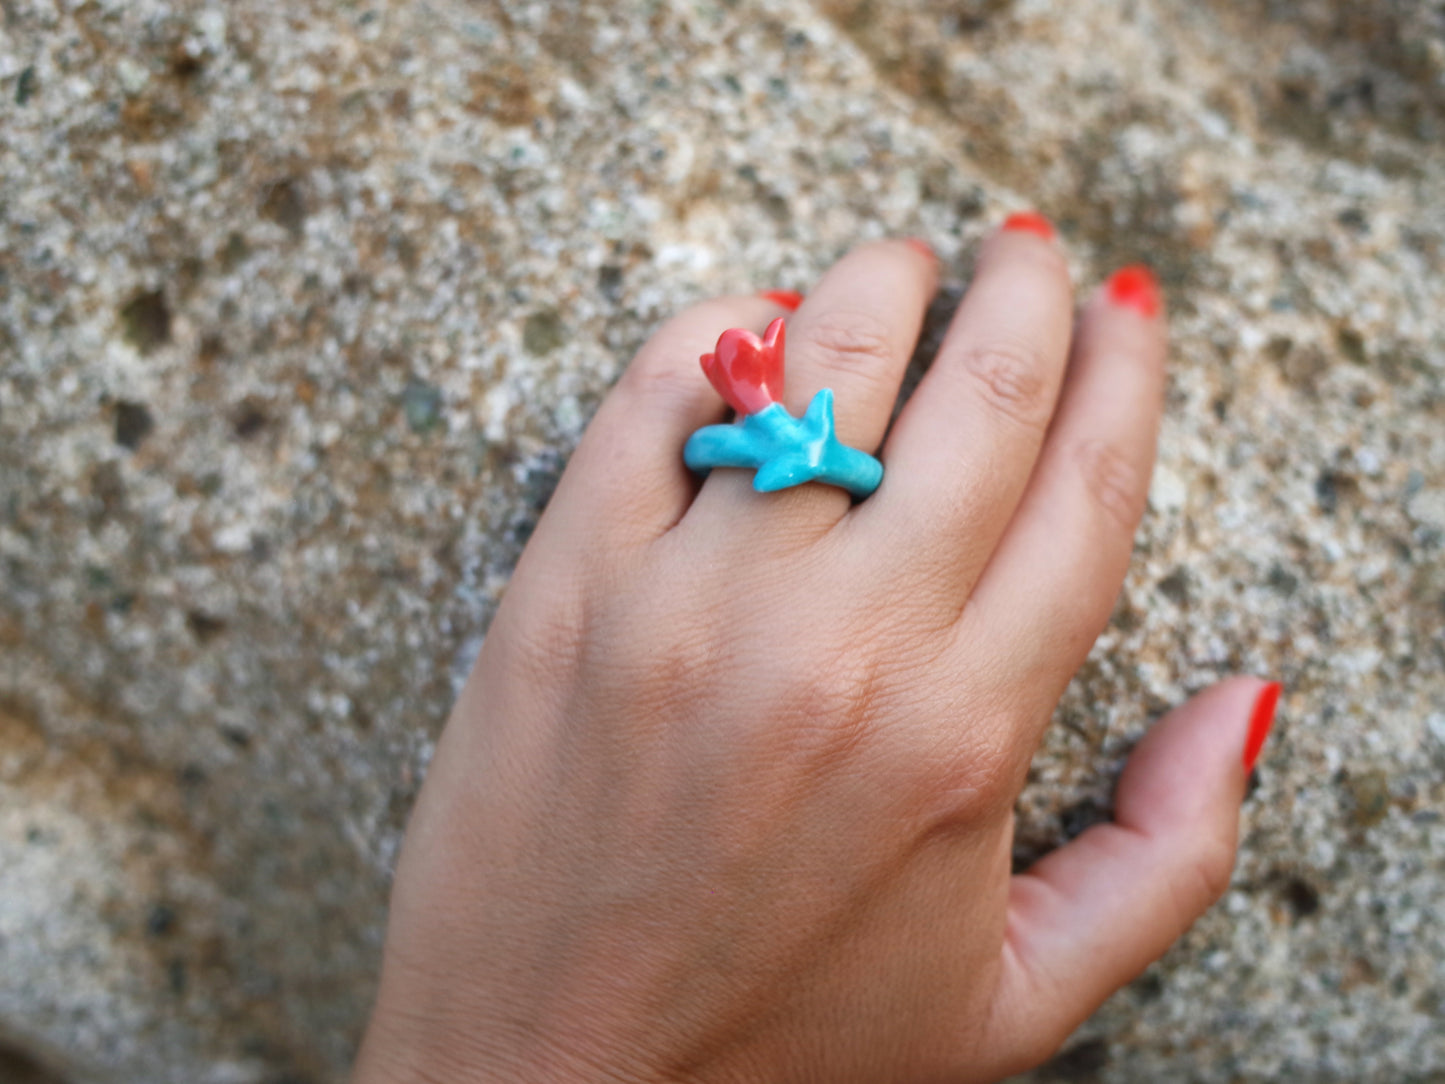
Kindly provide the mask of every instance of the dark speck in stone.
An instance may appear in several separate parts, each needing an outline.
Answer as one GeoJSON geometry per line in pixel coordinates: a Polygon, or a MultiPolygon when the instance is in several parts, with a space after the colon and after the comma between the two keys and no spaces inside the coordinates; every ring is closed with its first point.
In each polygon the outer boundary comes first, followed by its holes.
{"type": "Polygon", "coordinates": [[[248,400],[242,404],[233,417],[232,426],[236,437],[244,441],[254,438],[267,426],[269,419],[264,410],[256,403],[248,400]]]}
{"type": "Polygon", "coordinates": [[[403,409],[409,428],[415,433],[424,433],[436,428],[441,418],[442,406],[441,390],[430,384],[414,377],[407,382],[402,398],[403,409]]]}
{"type": "Polygon", "coordinates": [[[1083,1081],[1091,1080],[1108,1065],[1110,1059],[1108,1043],[1102,1039],[1097,1038],[1081,1041],[1069,1047],[1043,1067],[1042,1074],[1046,1080],[1083,1081]]]}
{"type": "Polygon", "coordinates": [[[146,924],[147,933],[155,937],[161,937],[172,931],[176,922],[176,914],[173,908],[163,903],[158,903],[152,907],[147,917],[146,924]]]}
{"type": "Polygon", "coordinates": [[[1318,912],[1321,906],[1321,897],[1319,892],[1307,882],[1297,877],[1291,877],[1281,887],[1281,898],[1292,914],[1297,919],[1308,917],[1318,912]]]}
{"type": "Polygon", "coordinates": [[[1133,983],[1130,988],[1139,1001],[1150,1002],[1158,1000],[1164,992],[1165,986],[1164,982],[1156,970],[1150,970],[1133,983]]]}
{"type": "Polygon", "coordinates": [[[1190,588],[1188,574],[1184,568],[1177,568],[1155,584],[1159,592],[1176,604],[1181,605],[1187,604],[1190,598],[1190,588]]]}
{"type": "Polygon", "coordinates": [[[1363,211],[1359,208],[1348,208],[1338,214],[1336,219],[1339,224],[1357,232],[1364,233],[1369,232],[1369,222],[1363,211]]]}
{"type": "Polygon", "coordinates": [[[22,70],[16,83],[15,101],[18,106],[25,106],[38,90],[38,81],[35,68],[31,65],[22,70]]]}
{"type": "Polygon", "coordinates": [[[1316,481],[1315,490],[1318,506],[1324,514],[1332,515],[1337,512],[1343,500],[1358,493],[1358,484],[1351,476],[1327,469],[1319,474],[1316,481]]]}
{"type": "Polygon", "coordinates": [[[261,216],[282,226],[294,237],[299,236],[308,213],[305,199],[297,180],[287,178],[271,184],[264,192],[260,206],[261,216]]]}
{"type": "Polygon", "coordinates": [[[203,71],[205,64],[204,58],[183,50],[177,50],[171,59],[169,66],[170,74],[179,80],[188,81],[196,77],[203,71]]]}
{"type": "Polygon", "coordinates": [[[203,768],[195,764],[187,764],[180,769],[177,776],[180,783],[187,788],[195,788],[205,785],[208,781],[208,776],[203,768]]]}
{"type": "Polygon", "coordinates": [[[126,504],[126,489],[122,472],[119,464],[113,461],[107,461],[98,465],[92,473],[90,483],[91,495],[98,501],[91,518],[94,524],[99,525],[122,511],[126,504]]]}
{"type": "Polygon", "coordinates": [[[226,244],[220,253],[220,260],[223,270],[230,271],[246,260],[250,254],[250,248],[245,238],[241,233],[233,231],[228,236],[226,244]]]}
{"type": "Polygon", "coordinates": [[[1266,583],[1270,588],[1287,597],[1295,594],[1300,585],[1299,578],[1281,565],[1276,562],[1271,568],[1266,578],[1266,583]]]}
{"type": "Polygon", "coordinates": [[[1360,828],[1372,827],[1384,819],[1388,812],[1392,797],[1389,776],[1383,770],[1375,769],[1350,774],[1346,777],[1345,784],[1353,805],[1352,820],[1360,828]]]}
{"type": "Polygon", "coordinates": [[[597,280],[599,292],[610,302],[615,303],[619,302],[621,298],[623,281],[623,271],[621,267],[614,265],[605,265],[599,268],[597,280]]]}
{"type": "Polygon", "coordinates": [[[119,312],[124,338],[142,354],[149,354],[171,341],[171,313],[163,293],[158,290],[141,293],[133,297],[119,312]]]}
{"type": "Polygon", "coordinates": [[[1341,328],[1337,334],[1337,345],[1342,356],[1356,365],[1364,365],[1367,359],[1365,340],[1360,333],[1350,328],[1341,328]]]}
{"type": "Polygon", "coordinates": [[[775,222],[782,223],[788,222],[792,216],[791,208],[786,198],[778,194],[774,193],[763,198],[763,209],[775,222]]]}
{"type": "Polygon", "coordinates": [[[554,309],[549,308],[535,311],[527,317],[523,329],[523,345],[529,353],[540,356],[551,353],[563,345],[566,340],[565,329],[559,313],[554,309]]]}
{"type": "Polygon", "coordinates": [[[115,411],[114,438],[117,443],[134,451],[154,429],[154,419],[146,404],[122,400],[117,405],[115,411]]]}
{"type": "Polygon", "coordinates": [[[208,643],[226,630],[226,621],[199,610],[191,610],[186,617],[186,623],[189,630],[199,643],[208,643]]]}
{"type": "Polygon", "coordinates": [[[1094,825],[1109,822],[1111,818],[1110,811],[1092,799],[1085,799],[1064,809],[1060,815],[1061,830],[1065,838],[1072,840],[1094,825]]]}
{"type": "Polygon", "coordinates": [[[218,333],[208,333],[201,338],[197,353],[197,361],[202,364],[211,364],[223,357],[225,353],[225,339],[218,333]]]}

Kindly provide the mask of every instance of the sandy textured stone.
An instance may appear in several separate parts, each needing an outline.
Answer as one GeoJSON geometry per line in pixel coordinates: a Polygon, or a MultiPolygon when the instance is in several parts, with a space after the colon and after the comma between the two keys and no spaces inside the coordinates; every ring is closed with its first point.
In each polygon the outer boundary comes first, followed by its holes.
{"type": "Polygon", "coordinates": [[[0,14],[0,985],[0,1069],[80,1081],[341,1081],[372,989],[389,867],[445,711],[559,468],[618,368],[664,315],[705,294],[807,284],[859,238],[920,233],[938,245],[956,298],[976,242],[1006,210],[1035,205],[1055,217],[1085,288],[1122,263],[1146,258],[1164,273],[1176,326],[1168,416],[1147,524],[1111,626],[1062,706],[1020,806],[1020,862],[1108,815],[1109,784],[1148,721],[1219,675],[1249,669],[1287,682],[1280,727],[1248,804],[1243,855],[1230,894],[1168,958],[1104,1008],[1038,1081],[1432,1081],[1445,1074],[1445,648],[1445,5],[1438,1],[868,0],[602,3],[4,0],[0,14]]]}

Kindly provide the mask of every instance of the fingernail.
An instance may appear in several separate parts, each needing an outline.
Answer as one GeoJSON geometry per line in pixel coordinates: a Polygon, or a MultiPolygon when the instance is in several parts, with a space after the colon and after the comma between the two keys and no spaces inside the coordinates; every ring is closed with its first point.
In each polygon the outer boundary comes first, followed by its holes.
{"type": "Polygon", "coordinates": [[[759,296],[791,311],[797,311],[803,300],[803,296],[800,292],[785,290],[770,290],[761,292],[759,296]]]}
{"type": "Polygon", "coordinates": [[[1265,686],[1257,698],[1252,713],[1243,754],[1243,764],[1246,774],[1252,772],[1273,726],[1278,702],[1282,688],[1280,682],[1272,682],[1265,686]]]}
{"type": "Polygon", "coordinates": [[[910,237],[905,239],[905,243],[931,261],[937,260],[936,254],[932,246],[926,241],[918,237],[910,237]]]}
{"type": "Polygon", "coordinates": [[[1117,270],[1108,281],[1107,289],[1110,300],[1116,305],[1133,308],[1147,318],[1157,317],[1162,307],[1161,293],[1157,278],[1149,267],[1142,265],[1134,265],[1117,270]]]}
{"type": "Polygon", "coordinates": [[[1051,222],[1044,216],[1036,212],[1021,212],[1012,214],[1006,218],[1002,225],[1002,230],[1032,233],[1050,242],[1056,238],[1056,232],[1051,222]]]}

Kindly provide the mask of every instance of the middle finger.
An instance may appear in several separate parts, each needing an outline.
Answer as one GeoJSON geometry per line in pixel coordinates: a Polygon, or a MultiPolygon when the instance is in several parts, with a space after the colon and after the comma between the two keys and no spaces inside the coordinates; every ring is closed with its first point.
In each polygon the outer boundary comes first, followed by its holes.
{"type": "Polygon", "coordinates": [[[877,493],[855,511],[847,530],[864,554],[880,549],[908,553],[914,575],[929,584],[929,593],[960,609],[1003,533],[1025,489],[1055,409],[1072,336],[1072,287],[1065,259],[1046,222],[1036,215],[1017,215],[983,247],[973,281],[951,325],[936,360],[899,417],[884,449],[885,477],[877,493]]]}

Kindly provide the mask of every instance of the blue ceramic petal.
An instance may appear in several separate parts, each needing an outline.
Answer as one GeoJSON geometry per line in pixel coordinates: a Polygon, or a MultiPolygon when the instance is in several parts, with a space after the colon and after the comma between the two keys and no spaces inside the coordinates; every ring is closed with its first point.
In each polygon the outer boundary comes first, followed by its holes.
{"type": "Polygon", "coordinates": [[[793,417],[777,403],[732,425],[707,426],[695,432],[684,447],[684,459],[689,468],[702,473],[718,467],[755,468],[754,489],[766,493],[813,481],[838,486],[861,500],[876,490],[884,472],[878,459],[838,443],[835,434],[832,390],[819,390],[801,420],[793,417]]]}

